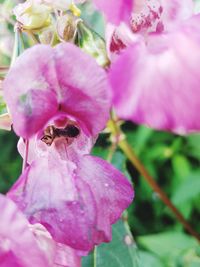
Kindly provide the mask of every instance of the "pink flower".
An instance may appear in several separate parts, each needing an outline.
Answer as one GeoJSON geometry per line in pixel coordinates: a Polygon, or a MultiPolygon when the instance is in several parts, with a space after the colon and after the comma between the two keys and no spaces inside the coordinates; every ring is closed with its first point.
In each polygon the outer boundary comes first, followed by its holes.
{"type": "Polygon", "coordinates": [[[121,23],[118,28],[110,23],[108,23],[106,31],[107,38],[106,38],[108,50],[108,53],[112,59],[115,53],[119,53],[123,49],[135,42],[143,36],[146,42],[149,33],[161,33],[167,31],[174,28],[174,23],[184,20],[192,16],[194,7],[193,0],[184,0],[180,2],[179,0],[171,0],[167,1],[163,0],[135,0],[133,8],[129,15],[129,21],[125,23],[127,24],[121,23]]]}
{"type": "Polygon", "coordinates": [[[159,20],[162,19],[166,20],[168,19],[172,20],[188,16],[190,14],[191,16],[191,9],[193,6],[193,0],[182,0],[184,1],[176,0],[171,0],[167,1],[163,0],[122,0],[116,1],[112,0],[108,1],[102,0],[93,0],[94,4],[104,13],[108,21],[113,24],[118,25],[122,22],[126,22],[130,23],[133,31],[140,31],[141,29],[148,28],[155,26],[161,27],[159,20]]]}
{"type": "Polygon", "coordinates": [[[109,75],[113,90],[113,103],[119,117],[125,119],[141,124],[145,124],[156,129],[169,130],[181,134],[200,130],[200,122],[197,115],[200,103],[199,77],[198,66],[200,58],[200,48],[199,44],[200,36],[200,31],[198,27],[200,20],[200,16],[194,16],[189,19],[183,20],[189,15],[184,10],[184,5],[178,8],[178,1],[173,1],[174,7],[169,0],[168,4],[163,5],[163,10],[160,18],[156,18],[157,23],[164,23],[158,32],[158,24],[155,28],[155,20],[151,20],[152,24],[148,27],[144,24],[139,28],[137,35],[124,45],[124,52],[119,55],[111,67],[109,75]]]}
{"type": "Polygon", "coordinates": [[[199,80],[197,72],[198,62],[200,58],[197,34],[191,33],[192,27],[189,30],[190,24],[181,31],[169,33],[164,36],[155,36],[149,37],[149,45],[145,47],[144,43],[139,43],[135,44],[128,49],[124,53],[113,66],[110,73],[111,82],[115,91],[113,101],[119,117],[132,120],[137,123],[143,123],[157,129],[163,129],[170,130],[182,134],[191,131],[200,130],[200,123],[197,116],[200,102],[199,80]],[[121,71],[121,65],[123,67],[124,75],[121,71]],[[191,51],[190,55],[187,51],[191,51]],[[181,43],[181,47],[178,45],[181,43]]]}
{"type": "MultiPolygon", "coordinates": [[[[19,206],[31,223],[40,223],[46,227],[56,241],[67,245],[75,249],[87,252],[96,245],[111,240],[111,224],[115,223],[133,199],[133,190],[128,180],[117,170],[104,160],[88,155],[98,132],[103,129],[108,118],[110,103],[110,88],[105,71],[98,66],[94,60],[74,46],[69,44],[62,44],[53,49],[47,46],[36,46],[30,49],[21,56],[8,74],[4,83],[5,96],[12,115],[15,132],[23,137],[30,138],[28,161],[30,166],[24,171],[19,179],[7,195],[19,206]]],[[[24,146],[21,142],[18,149],[24,156],[24,146]]]]}
{"type": "Polygon", "coordinates": [[[50,235],[45,228],[39,225],[34,225],[30,226],[23,214],[19,211],[14,203],[3,195],[0,195],[0,208],[1,212],[0,229],[0,262],[2,267],[33,267],[37,266],[44,267],[54,267],[58,266],[73,267],[80,267],[80,257],[76,255],[73,249],[67,247],[63,247],[55,242],[53,240],[50,235]]]}
{"type": "Polygon", "coordinates": [[[31,223],[40,223],[46,227],[56,241],[62,243],[79,250],[88,251],[102,242],[107,242],[111,240],[111,224],[115,223],[120,216],[124,209],[126,209],[132,200],[133,196],[132,187],[126,178],[117,170],[105,161],[99,158],[84,154],[84,149],[87,151],[88,144],[82,148],[80,144],[85,144],[80,140],[75,140],[70,146],[66,141],[57,139],[49,148],[44,144],[33,140],[31,146],[37,146],[37,155],[33,156],[34,160],[29,159],[30,165],[11,189],[8,195],[20,208],[24,212],[31,223]]]}
{"type": "Polygon", "coordinates": [[[14,129],[16,133],[24,138],[29,138],[43,128],[51,118],[57,118],[63,114],[67,114],[68,118],[75,118],[77,122],[87,134],[97,135],[104,127],[109,116],[110,102],[110,86],[105,71],[97,65],[94,59],[87,55],[74,45],[68,43],[64,43],[53,48],[43,45],[37,45],[32,48],[27,50],[17,59],[16,63],[9,72],[3,84],[4,91],[4,95],[12,115],[14,129]]]}

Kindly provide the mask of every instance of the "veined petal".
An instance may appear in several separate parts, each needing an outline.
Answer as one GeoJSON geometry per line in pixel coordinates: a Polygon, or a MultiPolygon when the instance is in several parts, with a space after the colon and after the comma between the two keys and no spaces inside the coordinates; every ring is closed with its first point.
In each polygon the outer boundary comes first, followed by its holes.
{"type": "Polygon", "coordinates": [[[133,10],[133,0],[108,0],[110,1],[104,0],[94,0],[94,2],[98,9],[100,9],[105,15],[108,20],[109,21],[114,24],[119,25],[121,21],[127,21],[130,19],[132,8],[133,10]]]}
{"type": "Polygon", "coordinates": [[[57,78],[60,86],[60,99],[61,109],[68,114],[73,116],[82,127],[87,129],[91,134],[95,135],[106,126],[104,125],[108,119],[111,99],[111,91],[106,72],[100,67],[97,64],[90,56],[84,53],[78,48],[71,44],[59,44],[55,50],[55,62],[57,74],[57,78]]]}
{"type": "Polygon", "coordinates": [[[91,250],[95,245],[103,242],[107,242],[111,240],[111,226],[121,215],[124,209],[128,207],[133,197],[133,190],[128,180],[117,170],[108,163],[100,159],[86,155],[79,158],[76,163],[61,158],[53,147],[47,158],[37,159],[22,175],[7,195],[20,206],[19,207],[26,215],[31,223],[40,223],[45,226],[52,236],[58,242],[63,243],[78,250],[87,251],[91,250]]]}
{"type": "Polygon", "coordinates": [[[25,51],[18,59],[9,72],[3,84],[5,99],[7,103],[13,119],[14,129],[16,133],[24,138],[29,138],[34,134],[43,129],[45,124],[51,119],[61,114],[67,117],[73,117],[84,131],[90,134],[95,135],[104,128],[109,115],[111,95],[111,90],[106,73],[102,68],[98,66],[94,59],[87,55],[74,45],[65,43],[59,45],[54,49],[49,46],[43,45],[37,45],[25,51]]]}
{"type": "Polygon", "coordinates": [[[57,113],[58,106],[55,89],[58,85],[55,72],[52,48],[44,45],[37,45],[32,48],[27,50],[19,57],[14,65],[9,71],[3,84],[4,93],[5,99],[7,103],[13,120],[13,124],[15,132],[22,137],[27,138],[31,136],[39,130],[42,129],[49,119],[57,113]]]}
{"type": "Polygon", "coordinates": [[[161,129],[170,130],[177,133],[185,133],[200,130],[200,121],[198,117],[198,113],[200,104],[200,89],[199,85],[200,81],[199,65],[200,55],[200,48],[199,44],[200,38],[200,32],[198,28],[200,21],[200,16],[195,16],[189,20],[186,21],[174,31],[169,33],[149,36],[147,45],[143,42],[139,42],[126,50],[113,65],[110,72],[110,78],[114,95],[113,102],[119,117],[132,120],[137,123],[143,123],[157,129],[161,129]]]}

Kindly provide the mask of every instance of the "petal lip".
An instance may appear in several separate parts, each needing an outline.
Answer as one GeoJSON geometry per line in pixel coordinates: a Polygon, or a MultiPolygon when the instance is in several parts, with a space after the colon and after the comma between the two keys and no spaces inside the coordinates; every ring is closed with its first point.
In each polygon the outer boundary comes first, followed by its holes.
{"type": "Polygon", "coordinates": [[[104,160],[92,156],[86,155],[76,158],[76,162],[67,161],[59,156],[59,152],[52,148],[47,157],[36,159],[31,165],[21,176],[8,193],[8,197],[10,197],[26,215],[31,223],[39,223],[45,226],[55,240],[76,249],[87,252],[94,248],[94,246],[103,242],[109,242],[111,239],[111,224],[115,223],[120,217],[122,213],[128,206],[131,202],[133,198],[133,190],[129,181],[116,169],[104,160]]]}

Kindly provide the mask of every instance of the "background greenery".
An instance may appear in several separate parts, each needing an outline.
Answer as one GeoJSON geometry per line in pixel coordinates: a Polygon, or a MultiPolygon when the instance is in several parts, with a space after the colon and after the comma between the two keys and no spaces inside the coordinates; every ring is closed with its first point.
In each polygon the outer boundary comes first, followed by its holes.
{"type": "MultiPolygon", "coordinates": [[[[112,163],[132,180],[135,190],[135,198],[132,204],[122,218],[113,228],[113,241],[109,244],[103,244],[82,261],[84,267],[179,267],[200,267],[200,249],[195,239],[187,234],[180,223],[176,220],[174,216],[162,202],[158,196],[150,187],[126,158],[120,150],[116,150],[112,159],[112,163]]],[[[158,132],[143,126],[138,126],[126,121],[122,127],[127,136],[129,142],[143,163],[172,201],[196,231],[200,233],[200,152],[200,134],[194,134],[184,137],[165,132],[158,132]]],[[[6,132],[0,129],[0,192],[5,193],[19,176],[21,171],[22,161],[17,151],[17,138],[13,132],[6,132]]],[[[107,160],[111,144],[110,143],[108,134],[101,134],[93,150],[93,154],[97,155],[107,160]]],[[[85,18],[89,19],[88,23],[98,32],[103,35],[102,18],[88,8],[85,18]]],[[[8,63],[9,59],[3,52],[0,45],[0,64],[4,64],[8,63]]],[[[4,23],[1,19],[0,24],[0,43],[1,41],[1,31],[4,23]]],[[[12,28],[10,24],[7,24],[8,29],[12,28]]],[[[14,5],[14,1],[7,1],[8,2],[14,5]]],[[[0,3],[7,2],[1,0],[0,3]]]]}

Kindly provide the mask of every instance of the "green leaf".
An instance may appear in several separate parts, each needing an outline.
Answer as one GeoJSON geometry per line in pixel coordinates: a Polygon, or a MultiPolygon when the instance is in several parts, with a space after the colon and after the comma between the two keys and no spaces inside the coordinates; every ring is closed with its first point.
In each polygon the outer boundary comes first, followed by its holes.
{"type": "Polygon", "coordinates": [[[140,259],[143,265],[141,266],[148,267],[164,267],[164,266],[160,259],[151,253],[143,251],[140,251],[139,253],[140,259]]]}
{"type": "Polygon", "coordinates": [[[183,233],[179,232],[163,232],[165,233],[153,234],[155,235],[142,236],[138,238],[138,241],[140,245],[159,256],[164,257],[173,257],[178,255],[184,251],[189,249],[190,248],[197,246],[197,241],[193,238],[183,233]]]}
{"type": "Polygon", "coordinates": [[[138,258],[138,251],[134,242],[127,223],[122,220],[120,220],[113,226],[112,231],[113,233],[111,242],[107,244],[103,244],[97,247],[96,248],[93,253],[86,257],[83,256],[82,267],[105,267],[109,266],[110,267],[139,267],[138,258]]]}
{"type": "Polygon", "coordinates": [[[200,160],[200,134],[192,134],[187,137],[188,144],[187,151],[188,154],[193,156],[200,160]]]}
{"type": "Polygon", "coordinates": [[[6,103],[5,102],[3,98],[4,97],[0,95],[0,115],[7,113],[6,103]]]}
{"type": "Polygon", "coordinates": [[[99,146],[95,146],[94,148],[93,146],[92,153],[95,157],[96,156],[100,157],[106,160],[108,156],[108,150],[99,146]]]}
{"type": "Polygon", "coordinates": [[[189,175],[190,171],[190,166],[189,162],[185,156],[178,154],[176,155],[172,158],[172,164],[174,172],[176,175],[179,181],[183,180],[185,177],[189,175]]]}
{"type": "Polygon", "coordinates": [[[172,198],[173,203],[177,205],[182,203],[192,201],[194,198],[199,197],[200,197],[200,173],[196,173],[195,175],[194,173],[190,175],[187,180],[186,180],[182,183],[180,185],[175,192],[172,198]]]}
{"type": "Polygon", "coordinates": [[[124,154],[120,151],[116,151],[114,154],[111,162],[112,164],[113,165],[119,170],[122,172],[125,172],[126,170],[125,161],[126,163],[126,158],[124,154]]]}
{"type": "Polygon", "coordinates": [[[137,131],[133,133],[134,132],[127,132],[127,134],[126,134],[129,144],[133,147],[136,152],[137,153],[141,153],[141,152],[145,147],[148,141],[153,133],[153,130],[144,126],[140,126],[137,130],[137,131]]]}
{"type": "Polygon", "coordinates": [[[200,11],[200,0],[194,0],[195,5],[194,6],[195,13],[198,14],[200,11]]]}

